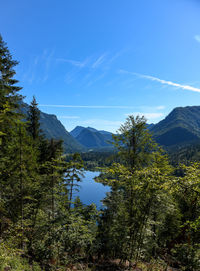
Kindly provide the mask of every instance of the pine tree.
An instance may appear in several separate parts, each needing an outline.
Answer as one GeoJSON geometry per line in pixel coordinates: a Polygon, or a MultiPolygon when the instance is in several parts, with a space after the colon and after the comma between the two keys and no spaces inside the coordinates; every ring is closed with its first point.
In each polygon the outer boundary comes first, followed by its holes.
{"type": "MultiPolygon", "coordinates": [[[[67,187],[69,187],[69,203],[68,207],[70,211],[71,207],[71,205],[73,197],[74,189],[74,187],[77,187],[79,182],[81,181],[81,177],[83,177],[83,162],[81,158],[80,154],[76,153],[72,155],[72,159],[68,164],[66,172],[67,187]]],[[[77,191],[78,189],[76,188],[75,190],[77,191]]]]}
{"type": "Polygon", "coordinates": [[[27,122],[28,121],[27,129],[30,134],[35,142],[36,141],[41,137],[41,135],[40,122],[39,123],[40,117],[40,112],[37,106],[38,106],[35,96],[33,96],[33,99],[30,106],[29,107],[27,122]]]}
{"type": "Polygon", "coordinates": [[[21,87],[17,86],[18,81],[14,78],[15,74],[14,67],[19,63],[13,60],[11,55],[5,43],[0,34],[0,134],[1,138],[4,142],[0,145],[2,149],[6,149],[5,145],[8,140],[8,137],[12,135],[13,126],[16,125],[16,120],[21,118],[16,111],[19,105],[18,104],[22,97],[18,93],[21,87]]]}
{"type": "Polygon", "coordinates": [[[0,214],[1,221],[0,222],[0,227],[1,229],[0,234],[1,236],[4,227],[3,224],[3,217],[5,218],[10,210],[5,209],[6,203],[4,197],[7,190],[9,186],[8,179],[13,174],[7,169],[11,168],[13,161],[13,153],[21,117],[19,113],[17,113],[18,104],[22,97],[18,93],[21,88],[17,85],[18,81],[14,78],[15,74],[14,68],[17,64],[17,61],[14,61],[5,43],[0,34],[0,203],[1,207],[0,214]]]}

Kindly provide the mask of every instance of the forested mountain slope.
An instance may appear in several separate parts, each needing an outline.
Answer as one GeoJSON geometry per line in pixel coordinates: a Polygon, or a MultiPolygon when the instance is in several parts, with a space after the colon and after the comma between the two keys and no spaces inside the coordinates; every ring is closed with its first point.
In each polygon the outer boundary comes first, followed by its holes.
{"type": "MultiPolygon", "coordinates": [[[[66,130],[62,123],[58,120],[56,116],[52,114],[48,114],[41,111],[40,112],[40,120],[41,128],[43,132],[48,139],[54,138],[55,139],[62,139],[65,151],[69,153],[72,152],[80,152],[85,151],[85,148],[66,130]]],[[[28,109],[28,105],[22,102],[21,106],[21,110],[23,114],[27,115],[28,109]]]]}
{"type": "MultiPolygon", "coordinates": [[[[189,106],[185,107],[178,107],[172,110],[168,116],[163,120],[156,124],[148,124],[147,127],[151,132],[156,142],[163,146],[167,148],[173,148],[177,146],[183,146],[192,144],[200,142],[200,106],[189,106]]],[[[112,140],[112,133],[105,131],[99,131],[93,128],[89,127],[86,128],[78,125],[75,129],[70,132],[70,133],[77,141],[83,145],[88,148],[100,148],[104,147],[109,146],[108,142],[112,140]]]]}
{"type": "Polygon", "coordinates": [[[91,127],[87,127],[87,128],[79,126],[77,126],[69,133],[73,136],[74,136],[77,141],[84,146],[88,148],[97,148],[112,147],[112,145],[108,142],[112,140],[112,133],[105,131],[99,131],[91,127]]]}
{"type": "MultiPolygon", "coordinates": [[[[163,146],[168,148],[172,148],[176,146],[182,146],[200,142],[200,106],[189,106],[185,107],[178,107],[172,110],[171,112],[165,119],[154,125],[147,125],[152,134],[156,142],[163,146]]],[[[79,126],[75,127],[71,132],[67,132],[65,128],[55,115],[45,113],[40,110],[40,119],[41,127],[43,131],[47,138],[62,139],[64,143],[64,147],[67,152],[82,152],[87,150],[91,148],[96,149],[106,148],[110,148],[113,146],[108,142],[112,141],[112,133],[106,131],[100,130],[90,127],[84,128],[86,127],[79,126]]],[[[21,109],[24,114],[27,114],[28,108],[27,104],[23,103],[22,109],[21,109]]]]}
{"type": "Polygon", "coordinates": [[[164,146],[169,147],[176,145],[182,145],[191,143],[196,142],[200,139],[200,106],[189,106],[185,107],[178,107],[173,110],[165,119],[161,121],[157,124],[153,126],[150,130],[154,137],[156,142],[164,146]]]}

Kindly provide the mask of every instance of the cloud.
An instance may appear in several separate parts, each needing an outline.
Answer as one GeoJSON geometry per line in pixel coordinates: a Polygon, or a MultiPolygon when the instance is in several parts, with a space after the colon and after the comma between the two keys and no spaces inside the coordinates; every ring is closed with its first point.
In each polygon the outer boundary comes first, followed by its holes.
{"type": "Polygon", "coordinates": [[[34,61],[34,65],[37,65],[39,61],[39,56],[37,56],[35,57],[33,63],[34,61]]]}
{"type": "Polygon", "coordinates": [[[76,80],[76,82],[82,83],[82,86],[89,87],[98,81],[102,80],[108,73],[108,72],[113,61],[114,61],[126,50],[122,50],[114,54],[110,54],[108,51],[104,52],[100,55],[91,55],[87,57],[84,61],[80,61],[69,58],[61,57],[54,58],[57,63],[67,63],[71,65],[72,66],[72,70],[68,70],[66,74],[64,79],[67,84],[69,84],[76,80]],[[79,76],[78,81],[77,78],[78,74],[79,76]]]}
{"type": "Polygon", "coordinates": [[[139,106],[138,109],[143,111],[147,111],[147,110],[151,111],[158,110],[162,110],[166,108],[165,106],[161,105],[157,106],[139,106]]]}
{"type": "Polygon", "coordinates": [[[85,67],[88,61],[88,59],[87,59],[84,61],[83,62],[70,59],[61,58],[57,58],[56,61],[60,62],[64,62],[69,63],[72,65],[76,67],[83,68],[85,67]]]}
{"type": "Polygon", "coordinates": [[[110,125],[119,125],[122,123],[119,121],[113,121],[101,119],[90,119],[82,121],[82,123],[87,124],[95,124],[99,123],[97,124],[110,125]]]}
{"type": "Polygon", "coordinates": [[[136,76],[153,81],[159,82],[160,83],[164,85],[167,85],[179,88],[185,90],[187,90],[195,92],[200,92],[200,88],[193,87],[188,85],[185,85],[177,83],[171,81],[167,81],[159,78],[148,75],[141,74],[133,72],[131,72],[124,70],[119,70],[119,73],[124,74],[128,74],[136,76]]]}
{"type": "Polygon", "coordinates": [[[134,106],[118,105],[114,106],[116,105],[65,105],[47,104],[39,104],[39,107],[47,107],[64,108],[77,108],[94,109],[131,109],[148,110],[161,110],[165,108],[166,107],[162,105],[150,107],[151,106],[134,106]]]}
{"type": "Polygon", "coordinates": [[[88,82],[87,85],[88,87],[92,85],[98,81],[105,77],[106,73],[105,71],[104,73],[100,75],[94,79],[88,82]]]}
{"type": "Polygon", "coordinates": [[[99,57],[98,58],[92,65],[92,68],[96,68],[101,65],[104,61],[106,56],[106,53],[103,54],[99,57]]]}
{"type": "Polygon", "coordinates": [[[163,113],[159,113],[155,112],[151,113],[137,112],[131,112],[133,113],[128,113],[124,115],[127,116],[132,115],[137,116],[135,115],[143,116],[148,119],[156,119],[162,117],[163,117],[163,113]]]}
{"type": "Polygon", "coordinates": [[[108,60],[108,64],[110,64],[123,54],[127,49],[123,49],[119,51],[114,55],[112,56],[110,60],[108,60]]]}
{"type": "Polygon", "coordinates": [[[42,81],[44,82],[48,79],[49,75],[49,71],[51,67],[52,58],[54,54],[54,50],[52,50],[47,56],[47,51],[45,51],[44,58],[45,64],[44,71],[44,75],[42,81]]]}
{"type": "Polygon", "coordinates": [[[166,107],[162,105],[160,106],[155,107],[155,109],[160,110],[166,109],[164,108],[166,107]]]}
{"type": "Polygon", "coordinates": [[[79,116],[72,116],[60,115],[62,116],[57,116],[58,118],[63,119],[78,119],[81,117],[79,116]]]}
{"type": "Polygon", "coordinates": [[[46,104],[41,104],[38,106],[43,107],[49,107],[66,108],[80,108],[97,109],[132,109],[136,107],[133,106],[120,106],[122,105],[117,106],[107,105],[109,106],[103,105],[62,105],[46,104]]]}
{"type": "Polygon", "coordinates": [[[200,43],[200,35],[195,35],[194,38],[196,41],[200,43]]]}
{"type": "Polygon", "coordinates": [[[38,55],[39,56],[31,57],[30,59],[29,66],[24,71],[22,76],[22,80],[26,81],[30,84],[32,84],[36,77],[36,73],[39,60],[40,60],[40,56],[38,55]]]}

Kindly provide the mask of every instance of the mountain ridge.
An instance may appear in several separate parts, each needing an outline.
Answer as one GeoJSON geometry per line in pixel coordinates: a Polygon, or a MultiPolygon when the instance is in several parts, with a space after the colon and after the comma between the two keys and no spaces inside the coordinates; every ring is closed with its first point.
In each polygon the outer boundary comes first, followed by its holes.
{"type": "Polygon", "coordinates": [[[172,110],[165,118],[153,126],[150,130],[153,136],[158,143],[165,146],[169,146],[178,145],[192,142],[200,140],[200,106],[187,106],[185,107],[177,107],[172,110]]]}
{"type": "Polygon", "coordinates": [[[87,127],[77,126],[69,133],[74,136],[77,141],[84,146],[88,148],[101,148],[110,147],[111,149],[112,145],[108,142],[112,140],[112,133],[102,130],[100,131],[94,128],[90,127],[87,127]]]}
{"type": "MultiPolygon", "coordinates": [[[[40,120],[41,129],[46,138],[50,139],[53,138],[59,140],[63,140],[63,146],[65,151],[70,153],[73,152],[81,152],[86,150],[84,146],[83,146],[67,131],[62,123],[58,120],[56,115],[52,114],[45,113],[38,109],[40,113],[40,120]]],[[[29,105],[24,102],[20,104],[20,110],[26,117],[29,109],[29,105]]]]}
{"type": "MultiPolygon", "coordinates": [[[[165,148],[173,148],[177,146],[182,146],[195,143],[200,141],[200,106],[188,106],[184,107],[177,107],[172,110],[165,118],[156,124],[147,124],[147,127],[151,133],[156,142],[165,148]]],[[[64,148],[66,152],[84,152],[92,149],[99,150],[108,148],[112,149],[113,147],[111,143],[112,139],[112,133],[104,130],[98,130],[92,127],[77,126],[70,132],[67,131],[61,122],[57,119],[56,115],[52,114],[45,113],[40,110],[40,120],[41,128],[48,139],[52,138],[57,139],[62,139],[63,141],[64,148]]],[[[29,105],[23,103],[23,108],[21,105],[21,112],[27,115],[29,105]]]]}

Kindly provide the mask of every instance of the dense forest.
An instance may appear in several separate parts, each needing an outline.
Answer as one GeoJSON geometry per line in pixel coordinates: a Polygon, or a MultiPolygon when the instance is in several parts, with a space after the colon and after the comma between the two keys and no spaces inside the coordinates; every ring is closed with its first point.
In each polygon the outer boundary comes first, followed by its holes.
{"type": "MultiPolygon", "coordinates": [[[[46,139],[40,127],[39,114],[35,97],[29,107],[27,122],[19,109],[22,99],[18,82],[15,78],[15,67],[17,63],[12,57],[4,41],[0,35],[0,271],[14,270],[18,271],[27,270],[44,271],[57,270],[83,270],[87,271],[98,270],[164,270],[200,270],[200,163],[195,159],[190,163],[183,164],[184,159],[179,159],[173,156],[173,163],[170,163],[166,154],[154,141],[147,128],[145,118],[129,116],[126,121],[119,129],[118,134],[113,136],[113,143],[117,151],[112,158],[108,158],[108,153],[99,155],[93,153],[81,155],[77,153],[66,157],[63,152],[62,141],[51,139],[46,139]],[[98,210],[94,204],[88,205],[82,204],[79,198],[74,199],[73,195],[76,183],[81,181],[81,177],[84,172],[83,159],[90,161],[99,161],[96,165],[103,167],[102,172],[96,181],[110,186],[111,190],[103,200],[104,209],[98,210]]],[[[181,157],[187,152],[183,151],[176,156],[181,157]]]]}

